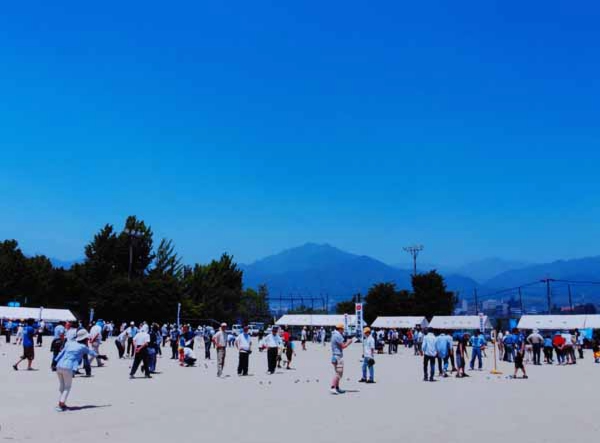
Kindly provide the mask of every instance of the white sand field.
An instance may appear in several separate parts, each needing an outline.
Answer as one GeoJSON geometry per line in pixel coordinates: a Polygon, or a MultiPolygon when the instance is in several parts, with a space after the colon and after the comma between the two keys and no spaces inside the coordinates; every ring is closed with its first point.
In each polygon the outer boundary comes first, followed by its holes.
{"type": "Polygon", "coordinates": [[[502,364],[503,376],[490,376],[491,358],[486,359],[484,372],[472,372],[469,379],[448,378],[434,383],[422,382],[422,360],[413,356],[411,350],[400,349],[400,354],[377,356],[375,385],[360,385],[360,345],[352,345],[346,352],[346,372],[342,386],[350,392],[335,397],[328,392],[332,369],[329,363],[329,349],[310,344],[307,352],[298,351],[293,371],[280,370],[273,376],[266,375],[266,353],[253,352],[250,362],[251,377],[237,378],[237,355],[230,349],[226,362],[226,378],[217,379],[215,363],[200,359],[197,368],[182,368],[169,358],[170,350],[166,347],[156,369],[161,372],[152,379],[128,380],[129,360],[117,360],[113,341],[102,345],[111,358],[106,367],[93,369],[93,378],[76,378],[68,405],[82,408],[61,413],[54,410],[58,396],[56,375],[49,370],[50,356],[47,337],[44,349],[36,348],[35,372],[13,371],[12,365],[20,353],[20,347],[0,343],[1,402],[0,407],[0,441],[29,442],[137,442],[206,441],[279,443],[314,442],[396,442],[400,441],[463,442],[597,442],[599,427],[596,412],[600,366],[593,363],[590,352],[576,366],[528,367],[530,380],[509,380],[504,377],[512,371],[512,365],[502,364]]]}

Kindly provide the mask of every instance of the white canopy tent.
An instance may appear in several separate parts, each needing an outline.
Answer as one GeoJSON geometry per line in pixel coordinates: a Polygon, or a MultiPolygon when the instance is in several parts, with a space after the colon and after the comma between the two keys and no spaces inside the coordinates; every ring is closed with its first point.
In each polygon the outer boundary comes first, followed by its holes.
{"type": "Polygon", "coordinates": [[[427,327],[429,323],[425,317],[411,316],[404,316],[392,317],[380,316],[372,323],[371,327],[375,328],[396,329],[407,329],[415,327],[416,325],[420,325],[422,328],[427,327]]]}
{"type": "MultiPolygon", "coordinates": [[[[285,326],[304,326],[333,327],[339,324],[345,324],[345,315],[283,315],[276,323],[276,325],[285,326]]],[[[348,325],[356,325],[356,315],[348,315],[347,317],[348,325]]]]}
{"type": "Polygon", "coordinates": [[[548,330],[581,329],[586,328],[586,315],[523,315],[518,324],[518,329],[529,329],[548,330]]]}
{"type": "Polygon", "coordinates": [[[36,320],[43,320],[47,322],[70,321],[76,321],[76,318],[69,309],[58,309],[23,307],[16,307],[0,306],[0,319],[5,320],[11,319],[22,320],[32,318],[36,320]]]}
{"type": "Polygon", "coordinates": [[[600,329],[600,315],[596,314],[592,315],[586,315],[585,326],[586,329],[600,329]]]}
{"type": "Polygon", "coordinates": [[[493,328],[487,316],[481,316],[474,315],[472,316],[436,316],[430,321],[429,327],[433,329],[462,330],[480,330],[481,326],[481,320],[483,321],[484,331],[493,328]]]}

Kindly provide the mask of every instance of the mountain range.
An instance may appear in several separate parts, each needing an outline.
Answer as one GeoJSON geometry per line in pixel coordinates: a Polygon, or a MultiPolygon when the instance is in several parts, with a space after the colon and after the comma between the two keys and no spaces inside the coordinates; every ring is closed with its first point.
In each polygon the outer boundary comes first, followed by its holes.
{"type": "MultiPolygon", "coordinates": [[[[372,285],[381,282],[394,282],[399,289],[409,289],[411,285],[411,271],[409,266],[403,269],[397,265],[392,266],[368,256],[348,253],[328,244],[307,243],[246,265],[239,265],[244,271],[244,282],[246,287],[253,287],[266,282],[273,297],[281,296],[328,297],[331,302],[347,299],[357,293],[366,294],[372,285]]],[[[477,288],[480,302],[490,298],[507,300],[518,296],[518,291],[496,293],[502,289],[538,282],[522,290],[527,302],[541,306],[546,303],[546,286],[539,281],[548,277],[560,280],[589,281],[600,281],[600,256],[578,259],[557,261],[544,264],[529,264],[520,261],[491,258],[469,263],[458,268],[440,267],[419,263],[419,272],[438,269],[444,276],[448,289],[457,292],[460,298],[472,302],[477,288]]],[[[572,293],[575,302],[587,301],[600,304],[600,285],[572,284],[572,293]]],[[[552,288],[553,302],[565,305],[567,298],[567,283],[555,282],[552,288]]]]}

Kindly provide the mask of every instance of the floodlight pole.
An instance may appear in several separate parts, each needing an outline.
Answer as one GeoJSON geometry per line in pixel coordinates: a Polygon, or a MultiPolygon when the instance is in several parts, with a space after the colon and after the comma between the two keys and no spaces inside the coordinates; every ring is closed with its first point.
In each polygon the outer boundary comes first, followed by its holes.
{"type": "Polygon", "coordinates": [[[404,247],[403,250],[411,255],[413,260],[413,276],[417,276],[417,258],[420,252],[424,249],[423,245],[416,245],[412,246],[404,247]]]}

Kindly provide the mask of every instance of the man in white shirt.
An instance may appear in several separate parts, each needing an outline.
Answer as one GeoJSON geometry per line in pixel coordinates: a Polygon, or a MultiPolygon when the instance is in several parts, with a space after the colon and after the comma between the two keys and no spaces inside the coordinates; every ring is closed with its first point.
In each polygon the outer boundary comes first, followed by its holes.
{"type": "MultiPolygon", "coordinates": [[[[89,337],[89,342],[92,348],[98,355],[100,354],[99,347],[102,341],[102,328],[95,322],[90,330],[89,337]]],[[[103,366],[100,360],[96,356],[97,366],[99,367],[103,366]]],[[[89,361],[91,365],[93,359],[89,361]]]]}
{"type": "Polygon", "coordinates": [[[215,345],[217,352],[217,376],[220,377],[222,376],[225,361],[227,342],[227,331],[226,333],[227,324],[222,322],[220,329],[213,337],[213,342],[215,345]]]}
{"type": "Polygon", "coordinates": [[[279,335],[277,326],[273,326],[272,329],[271,334],[268,334],[263,340],[263,345],[267,350],[268,369],[268,373],[271,375],[275,373],[279,348],[282,344],[281,338],[279,335]]]}
{"type": "Polygon", "coordinates": [[[375,383],[374,378],[374,365],[375,341],[371,334],[371,330],[368,327],[364,329],[363,350],[362,374],[362,378],[358,382],[365,383],[375,383]],[[369,377],[367,380],[367,369],[369,372],[369,377]]]}
{"type": "Polygon", "coordinates": [[[422,352],[424,357],[423,362],[424,377],[424,381],[428,381],[433,382],[434,380],[435,363],[437,355],[436,342],[436,337],[430,329],[429,332],[424,336],[422,346],[422,352]],[[430,368],[430,374],[428,378],[428,364],[430,368]]]}
{"type": "Polygon", "coordinates": [[[122,359],[124,355],[125,351],[125,347],[127,342],[128,337],[127,332],[126,330],[123,330],[117,337],[115,340],[115,344],[118,350],[119,359],[122,359]]]}
{"type": "Polygon", "coordinates": [[[134,349],[134,361],[131,369],[130,376],[131,379],[135,378],[135,374],[141,362],[145,365],[143,367],[146,378],[151,378],[149,370],[148,346],[150,342],[150,336],[148,333],[148,326],[143,324],[138,333],[134,336],[132,341],[134,349]]]}
{"type": "Polygon", "coordinates": [[[237,372],[239,376],[248,376],[249,356],[252,351],[252,338],[249,333],[249,327],[244,325],[243,331],[235,340],[235,346],[239,352],[239,360],[237,372]]]}

